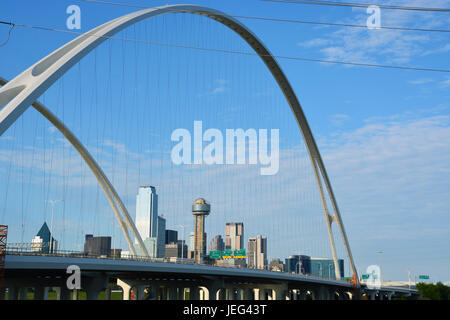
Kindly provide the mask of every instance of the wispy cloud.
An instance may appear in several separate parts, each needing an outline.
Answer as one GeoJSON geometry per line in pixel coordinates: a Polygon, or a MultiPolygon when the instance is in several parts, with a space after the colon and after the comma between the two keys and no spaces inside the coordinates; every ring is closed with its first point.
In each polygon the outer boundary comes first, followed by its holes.
{"type": "MultiPolygon", "coordinates": [[[[389,63],[404,64],[410,62],[414,57],[418,57],[449,52],[450,46],[442,36],[437,34],[411,32],[398,30],[386,29],[371,30],[366,28],[353,28],[343,27],[328,33],[320,37],[300,42],[299,46],[316,50],[322,54],[326,59],[367,63],[389,63]]],[[[381,10],[381,26],[398,26],[430,28],[442,26],[446,27],[450,21],[446,18],[437,19],[435,15],[419,12],[392,10],[381,10]]],[[[436,7],[449,5],[449,1],[435,0],[431,1],[389,1],[383,4],[394,4],[399,5],[436,7]]],[[[363,8],[353,8],[353,17],[338,22],[345,23],[364,25],[369,16],[363,8]]]]}
{"type": "Polygon", "coordinates": [[[408,83],[416,85],[420,85],[429,83],[434,82],[434,80],[429,78],[419,78],[421,79],[412,80],[408,82],[408,83]]]}
{"type": "Polygon", "coordinates": [[[224,79],[216,79],[214,82],[216,85],[213,89],[208,92],[201,94],[200,95],[200,96],[204,96],[207,95],[212,96],[220,94],[225,92],[228,91],[228,81],[224,79]]]}
{"type": "Polygon", "coordinates": [[[440,86],[444,88],[450,87],[450,78],[446,80],[440,82],[440,86]]]}
{"type": "Polygon", "coordinates": [[[335,114],[331,116],[330,117],[330,121],[332,125],[337,127],[342,125],[349,120],[350,120],[350,116],[346,114],[335,114]]]}

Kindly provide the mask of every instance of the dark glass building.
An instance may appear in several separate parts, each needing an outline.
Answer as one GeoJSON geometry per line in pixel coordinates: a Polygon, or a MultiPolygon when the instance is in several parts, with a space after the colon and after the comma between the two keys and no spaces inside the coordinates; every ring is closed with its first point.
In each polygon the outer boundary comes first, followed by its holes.
{"type": "MultiPolygon", "coordinates": [[[[335,273],[335,267],[333,259],[311,258],[311,273],[318,276],[331,279],[335,279],[336,278],[335,273]]],[[[342,279],[344,276],[344,263],[343,259],[338,259],[339,268],[340,270],[340,275],[342,279]]]]}
{"type": "Polygon", "coordinates": [[[310,261],[311,257],[310,256],[302,255],[292,255],[285,259],[285,271],[290,273],[307,274],[311,274],[311,265],[310,261]]]}
{"type": "Polygon", "coordinates": [[[88,234],[85,236],[84,253],[85,255],[94,256],[110,256],[111,250],[111,237],[105,236],[94,237],[92,234],[88,234]]]}
{"type": "Polygon", "coordinates": [[[178,240],[177,242],[171,243],[165,245],[165,257],[168,258],[174,257],[178,258],[182,258],[186,259],[188,257],[187,246],[184,240],[178,240]]]}
{"type": "Polygon", "coordinates": [[[32,245],[31,250],[35,252],[44,253],[46,254],[53,253],[57,250],[57,242],[54,238],[50,231],[45,221],[44,223],[35,237],[32,241],[32,245]],[[52,239],[52,243],[50,243],[50,238],[52,239]]]}
{"type": "MultiPolygon", "coordinates": [[[[315,258],[304,255],[292,255],[285,259],[285,271],[292,273],[306,274],[332,279],[336,279],[335,272],[335,268],[333,259],[315,258]]],[[[341,279],[344,277],[344,263],[343,259],[338,259],[341,279]]]]}
{"type": "Polygon", "coordinates": [[[178,239],[178,232],[175,230],[165,230],[165,244],[177,243],[178,239]]]}

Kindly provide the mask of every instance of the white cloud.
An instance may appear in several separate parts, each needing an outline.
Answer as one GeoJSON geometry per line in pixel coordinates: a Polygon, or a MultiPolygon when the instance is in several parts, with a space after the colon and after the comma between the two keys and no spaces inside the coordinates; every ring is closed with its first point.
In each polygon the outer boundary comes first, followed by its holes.
{"type": "MultiPolygon", "coordinates": [[[[326,33],[322,36],[299,43],[301,47],[317,49],[327,59],[331,60],[348,61],[364,63],[377,63],[404,64],[409,62],[415,57],[448,52],[450,48],[450,44],[442,44],[444,40],[441,34],[435,33],[416,32],[386,29],[371,30],[366,28],[359,28],[341,27],[334,31],[326,33]]],[[[434,15],[424,12],[420,12],[396,10],[381,10],[381,25],[386,26],[428,28],[448,27],[449,18],[438,18],[434,15]]],[[[389,4],[413,6],[440,7],[448,7],[449,1],[433,0],[435,1],[390,1],[382,4],[389,4]]],[[[352,24],[365,25],[369,16],[364,8],[354,8],[352,17],[338,22],[352,24]]]]}
{"type": "Polygon", "coordinates": [[[446,87],[450,87],[450,78],[446,80],[440,82],[441,87],[448,88],[446,87]]]}
{"type": "Polygon", "coordinates": [[[421,78],[419,79],[408,81],[408,83],[416,85],[426,84],[429,83],[434,82],[434,80],[429,78],[421,78]]]}
{"type": "Polygon", "coordinates": [[[346,121],[350,120],[350,116],[345,114],[335,114],[331,116],[330,117],[330,121],[333,126],[339,126],[343,125],[346,121]]]}

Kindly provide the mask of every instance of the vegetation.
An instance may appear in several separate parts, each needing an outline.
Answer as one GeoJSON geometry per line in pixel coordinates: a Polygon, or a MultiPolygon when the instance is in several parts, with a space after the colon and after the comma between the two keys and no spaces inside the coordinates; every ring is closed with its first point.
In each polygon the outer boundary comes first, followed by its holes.
{"type": "Polygon", "coordinates": [[[424,299],[433,300],[450,300],[450,287],[445,285],[440,282],[436,284],[418,283],[416,286],[420,293],[424,299]]]}
{"type": "MultiPolygon", "coordinates": [[[[122,300],[122,292],[115,291],[111,291],[111,300],[122,300]]],[[[55,291],[50,290],[48,293],[48,300],[55,300],[57,299],[57,295],[55,291]]],[[[86,293],[83,289],[78,292],[78,300],[86,300],[86,293]]],[[[27,300],[33,300],[34,298],[34,291],[30,289],[26,292],[27,300]]],[[[106,291],[101,291],[98,296],[97,300],[106,300],[106,291]]],[[[6,292],[5,296],[5,300],[9,299],[8,298],[8,292],[6,292]]],[[[71,300],[73,295],[71,292],[71,300]]]]}

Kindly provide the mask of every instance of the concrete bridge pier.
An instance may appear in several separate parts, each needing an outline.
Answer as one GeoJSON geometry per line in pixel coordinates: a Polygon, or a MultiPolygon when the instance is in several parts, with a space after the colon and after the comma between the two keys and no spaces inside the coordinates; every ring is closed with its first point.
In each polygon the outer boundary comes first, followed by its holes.
{"type": "Polygon", "coordinates": [[[140,284],[142,285],[138,285],[134,286],[133,293],[134,291],[135,300],[144,300],[146,294],[146,290],[148,286],[146,285],[140,284]]]}
{"type": "Polygon", "coordinates": [[[158,300],[167,300],[168,292],[166,291],[168,291],[166,286],[162,286],[158,285],[157,289],[158,295],[158,300]]]}
{"type": "Polygon", "coordinates": [[[369,297],[369,300],[376,300],[376,292],[374,291],[372,291],[365,294],[369,297]]]}
{"type": "Polygon", "coordinates": [[[11,286],[8,289],[8,300],[18,300],[19,292],[19,288],[14,286],[15,287],[11,286]]]}
{"type": "Polygon", "coordinates": [[[103,275],[97,275],[88,276],[84,278],[82,278],[82,287],[86,292],[86,299],[89,300],[97,300],[98,296],[99,293],[104,290],[108,287],[108,277],[103,275]]]}
{"type": "Polygon", "coordinates": [[[272,300],[286,300],[286,297],[287,299],[289,293],[287,284],[280,284],[282,285],[275,286],[272,290],[272,300]]]}
{"type": "Polygon", "coordinates": [[[168,286],[166,289],[166,295],[167,293],[166,299],[169,300],[179,300],[179,295],[178,290],[183,291],[184,293],[184,288],[178,288],[177,286],[173,285],[172,286],[168,286]]]}
{"type": "Polygon", "coordinates": [[[255,300],[267,300],[266,291],[266,289],[264,288],[257,288],[256,291],[257,291],[256,294],[257,299],[255,300]]]}
{"type": "MultiPolygon", "coordinates": [[[[52,288],[56,293],[56,299],[59,300],[70,300],[70,290],[66,287],[54,287],[52,288]]],[[[36,295],[35,298],[36,300],[36,295]]]]}
{"type": "Polygon", "coordinates": [[[313,299],[316,300],[329,300],[334,299],[334,290],[333,292],[329,291],[332,290],[324,286],[321,286],[312,291],[315,293],[313,299]]]}
{"type": "Polygon", "coordinates": [[[303,290],[299,290],[298,295],[298,300],[307,300],[308,298],[307,290],[305,289],[301,289],[303,290]]]}
{"type": "Polygon", "coordinates": [[[182,285],[181,287],[178,287],[177,295],[177,299],[180,300],[185,300],[185,289],[182,285]]]}
{"type": "Polygon", "coordinates": [[[235,300],[237,299],[235,291],[235,288],[233,287],[228,286],[225,290],[226,290],[226,300],[235,300]]]}
{"type": "Polygon", "coordinates": [[[199,286],[199,300],[210,300],[209,290],[205,287],[201,286],[200,288],[199,286]]]}
{"type": "Polygon", "coordinates": [[[251,287],[244,287],[243,289],[242,287],[242,292],[243,300],[254,300],[254,289],[251,287]]]}
{"type": "Polygon", "coordinates": [[[189,300],[199,300],[199,288],[196,286],[191,286],[189,289],[189,300]]]}
{"type": "Polygon", "coordinates": [[[27,294],[28,288],[24,287],[20,287],[22,288],[19,288],[19,299],[22,300],[27,300],[27,294]]]}
{"type": "Polygon", "coordinates": [[[296,289],[291,289],[289,292],[289,300],[299,300],[298,297],[298,290],[296,289]]]}
{"type": "Polygon", "coordinates": [[[36,288],[35,286],[34,299],[35,300],[47,300],[48,298],[49,287],[43,286],[37,286],[36,288]]]}
{"type": "Polygon", "coordinates": [[[117,279],[117,285],[122,288],[123,294],[123,300],[130,300],[131,295],[131,291],[132,287],[130,283],[120,279],[117,279]]]}

